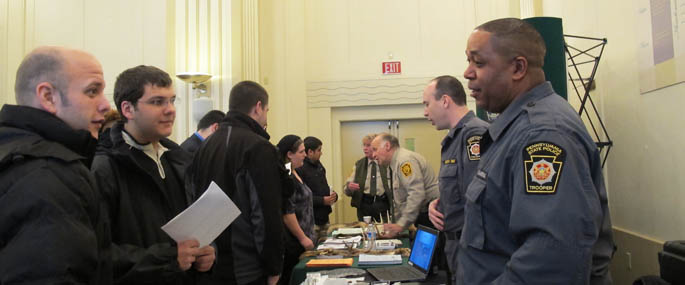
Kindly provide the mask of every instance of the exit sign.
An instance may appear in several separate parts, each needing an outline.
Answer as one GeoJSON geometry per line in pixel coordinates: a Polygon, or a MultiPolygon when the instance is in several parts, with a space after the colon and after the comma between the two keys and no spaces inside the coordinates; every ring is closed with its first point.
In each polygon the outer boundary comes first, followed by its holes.
{"type": "Polygon", "coordinates": [[[401,74],[401,62],[399,61],[395,61],[393,62],[382,62],[382,73],[385,74],[401,74]]]}

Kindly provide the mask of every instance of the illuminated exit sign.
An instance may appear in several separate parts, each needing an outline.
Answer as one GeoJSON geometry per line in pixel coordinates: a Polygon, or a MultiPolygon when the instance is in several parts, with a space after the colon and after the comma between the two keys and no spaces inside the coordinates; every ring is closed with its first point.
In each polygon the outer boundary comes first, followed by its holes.
{"type": "Polygon", "coordinates": [[[395,61],[393,62],[382,62],[382,73],[385,74],[401,74],[401,62],[399,61],[395,61]]]}

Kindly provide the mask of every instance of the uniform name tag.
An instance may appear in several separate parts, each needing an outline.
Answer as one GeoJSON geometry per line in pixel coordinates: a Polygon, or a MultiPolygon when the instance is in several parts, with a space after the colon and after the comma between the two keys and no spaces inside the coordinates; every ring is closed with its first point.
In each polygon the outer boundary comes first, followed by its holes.
{"type": "Polygon", "coordinates": [[[548,142],[536,142],[526,146],[523,150],[523,157],[526,193],[529,194],[555,194],[560,177],[562,173],[563,164],[566,157],[565,150],[556,144],[548,142]]]}

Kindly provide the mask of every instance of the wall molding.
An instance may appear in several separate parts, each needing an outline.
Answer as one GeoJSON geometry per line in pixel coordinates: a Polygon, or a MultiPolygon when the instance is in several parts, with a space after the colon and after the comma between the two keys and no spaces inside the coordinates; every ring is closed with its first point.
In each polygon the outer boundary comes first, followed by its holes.
{"type": "Polygon", "coordinates": [[[403,104],[421,104],[421,95],[426,85],[433,77],[415,77],[413,78],[375,79],[357,80],[325,81],[310,81],[306,83],[307,102],[309,108],[341,107],[358,106],[390,105],[403,104]]]}

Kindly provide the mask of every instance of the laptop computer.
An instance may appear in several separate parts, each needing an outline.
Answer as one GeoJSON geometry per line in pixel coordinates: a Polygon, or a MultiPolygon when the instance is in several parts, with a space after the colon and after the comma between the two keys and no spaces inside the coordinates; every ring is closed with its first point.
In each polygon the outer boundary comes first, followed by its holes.
{"type": "Polygon", "coordinates": [[[379,281],[390,282],[422,281],[426,279],[431,267],[433,258],[438,242],[438,231],[434,229],[419,225],[407,265],[372,268],[366,270],[379,281]]]}

